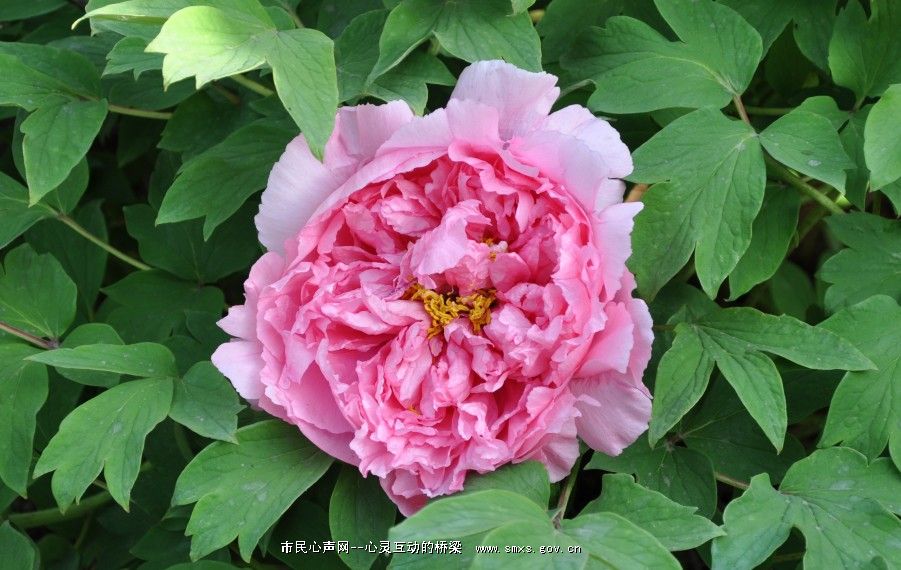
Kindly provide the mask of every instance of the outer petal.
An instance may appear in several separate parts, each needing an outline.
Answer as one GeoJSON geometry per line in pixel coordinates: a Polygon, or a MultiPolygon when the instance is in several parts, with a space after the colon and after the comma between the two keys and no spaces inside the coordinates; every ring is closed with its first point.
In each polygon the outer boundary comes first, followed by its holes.
{"type": "Polygon", "coordinates": [[[601,377],[590,379],[576,380],[571,383],[571,388],[577,399],[576,408],[582,415],[575,420],[579,436],[592,448],[614,456],[619,454],[647,429],[651,411],[651,400],[643,388],[618,380],[610,380],[601,377]]]}
{"type": "Polygon", "coordinates": [[[632,172],[633,166],[631,156],[627,147],[621,140],[618,132],[606,121],[595,116],[584,107],[577,105],[571,105],[549,115],[540,129],[558,132],[570,135],[584,143],[601,157],[609,170],[608,176],[612,178],[623,178],[632,172]]]}
{"type": "Polygon", "coordinates": [[[259,232],[259,240],[268,250],[283,253],[285,241],[298,233],[325,198],[339,186],[341,181],[334,174],[313,156],[302,134],[290,143],[270,174],[267,186],[263,193],[259,212],[255,218],[256,226],[259,232]]]}
{"type": "Polygon", "coordinates": [[[610,299],[614,297],[620,289],[624,274],[627,270],[625,264],[632,252],[631,235],[634,223],[634,218],[644,205],[640,202],[633,202],[612,205],[602,210],[592,218],[595,242],[602,254],[601,265],[605,294],[605,298],[610,299]]]}
{"type": "Polygon", "coordinates": [[[233,340],[219,346],[212,356],[211,361],[231,382],[242,397],[254,404],[259,400],[264,390],[264,386],[261,381],[260,376],[264,363],[260,355],[262,350],[258,341],[233,340]]]}
{"type": "Polygon", "coordinates": [[[465,69],[461,74],[450,99],[475,101],[497,109],[499,116],[499,129],[501,138],[507,140],[531,131],[541,123],[548,114],[560,91],[556,86],[557,77],[546,73],[534,73],[522,70],[503,61],[495,60],[474,63],[465,69]]]}
{"type": "Polygon", "coordinates": [[[340,108],[337,115],[335,129],[325,148],[325,165],[345,180],[353,170],[373,159],[382,145],[397,131],[413,119],[414,115],[408,105],[402,101],[395,101],[382,105],[373,105],[369,104],[340,108]]]}

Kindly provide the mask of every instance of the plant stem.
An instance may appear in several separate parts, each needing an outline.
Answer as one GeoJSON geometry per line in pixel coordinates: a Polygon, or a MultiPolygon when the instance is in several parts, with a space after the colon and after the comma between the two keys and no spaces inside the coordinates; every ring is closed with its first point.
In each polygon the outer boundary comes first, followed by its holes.
{"type": "Polygon", "coordinates": [[[31,528],[45,526],[79,518],[110,502],[113,497],[105,491],[83,500],[79,503],[72,506],[64,513],[55,508],[45,509],[28,513],[16,513],[9,515],[8,521],[23,530],[31,528]]]}
{"type": "Polygon", "coordinates": [[[843,214],[844,210],[837,204],[820,191],[804,181],[790,170],[767,155],[765,155],[765,161],[768,168],[772,174],[790,185],[815,201],[821,206],[833,214],[843,214]]]}
{"type": "Polygon", "coordinates": [[[174,438],[177,447],[185,460],[189,462],[194,458],[194,454],[186,435],[184,428],[179,423],[173,423],[174,438]]]}
{"type": "Polygon", "coordinates": [[[733,102],[736,109],[742,121],[747,124],[751,125],[749,117],[740,96],[736,94],[733,98],[733,102]]]}
{"type": "Polygon", "coordinates": [[[170,119],[173,115],[171,112],[155,111],[126,107],[113,104],[108,104],[108,110],[115,113],[144,118],[166,120],[170,119]]]}
{"type": "Polygon", "coordinates": [[[558,500],[557,511],[552,519],[555,527],[559,529],[565,514],[572,492],[574,488],[582,458],[580,456],[575,463],[572,470],[567,478],[558,500]]]}
{"type": "Polygon", "coordinates": [[[119,259],[140,270],[151,270],[152,267],[128,255],[103,241],[89,232],[74,220],[65,214],[59,213],[56,218],[68,226],[81,236],[119,259]]]}
{"type": "Polygon", "coordinates": [[[718,472],[713,472],[716,480],[731,486],[737,488],[745,490],[749,488],[749,484],[742,481],[737,480],[718,472]]]}
{"type": "Polygon", "coordinates": [[[575,91],[587,86],[591,84],[591,80],[585,79],[572,84],[566,87],[562,88],[558,99],[563,97],[575,91]]]}
{"type": "Polygon", "coordinates": [[[267,87],[242,75],[235,75],[228,77],[233,81],[253,92],[254,92],[264,97],[272,96],[275,92],[267,87]]]}
{"type": "Polygon", "coordinates": [[[627,195],[624,201],[627,202],[632,202],[641,201],[644,194],[648,189],[650,185],[644,184],[635,184],[630,190],[627,195]]]}
{"type": "Polygon", "coordinates": [[[768,107],[746,106],[745,109],[749,115],[770,116],[781,116],[787,114],[795,108],[787,107],[768,107]]]}
{"type": "Polygon", "coordinates": [[[38,337],[18,328],[1,321],[0,322],[0,330],[24,340],[40,348],[47,350],[51,350],[58,347],[58,342],[55,340],[48,340],[38,337]]]}

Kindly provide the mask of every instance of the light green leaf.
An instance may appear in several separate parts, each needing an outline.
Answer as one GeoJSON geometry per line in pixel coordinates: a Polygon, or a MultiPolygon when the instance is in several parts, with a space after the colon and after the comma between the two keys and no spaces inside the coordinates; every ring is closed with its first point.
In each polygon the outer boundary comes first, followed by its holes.
{"type": "Polygon", "coordinates": [[[592,501],[582,509],[581,514],[610,512],[621,516],[653,535],[666,548],[672,551],[685,550],[697,547],[715,537],[723,534],[721,530],[709,520],[694,513],[696,509],[679,505],[658,492],[647,489],[635,483],[631,476],[624,474],[608,474],[603,476],[601,497],[592,501]]]}
{"type": "Polygon", "coordinates": [[[67,101],[56,104],[40,106],[21,125],[21,130],[24,135],[23,144],[24,161],[31,202],[33,204],[64,181],[72,170],[84,157],[100,129],[107,114],[107,105],[105,101],[67,101]]]}
{"type": "Polygon", "coordinates": [[[236,433],[238,443],[216,442],[204,449],[191,461],[178,478],[172,501],[175,506],[196,503],[185,533],[192,537],[191,557],[196,560],[228,544],[236,538],[242,558],[247,561],[261,537],[295,500],[325,473],[333,460],[300,435],[297,428],[279,421],[262,421],[240,429],[236,433]]]}
{"type": "Polygon", "coordinates": [[[314,152],[320,154],[332,130],[337,102],[337,83],[332,41],[319,31],[311,29],[280,31],[267,12],[256,0],[241,0],[217,6],[191,6],[174,13],[164,24],[160,33],[147,47],[147,51],[166,54],[163,63],[163,74],[166,85],[195,75],[197,89],[210,81],[260,68],[266,64],[271,66],[276,89],[287,110],[301,129],[314,152]]]}
{"type": "Polygon", "coordinates": [[[831,257],[824,263],[819,273],[820,278],[831,285],[825,295],[826,307],[833,311],[862,301],[874,295],[884,294],[901,300],[901,222],[861,212],[837,216],[830,216],[827,220],[828,226],[839,240],[848,246],[831,257]]]}
{"type": "MultiPolygon", "coordinates": [[[[386,495],[375,476],[362,477],[357,469],[346,466],[343,467],[333,490],[328,508],[329,528],[333,537],[341,537],[353,544],[365,544],[369,541],[376,543],[387,540],[389,529],[393,526],[397,512],[395,505],[386,495]]],[[[378,556],[376,552],[368,552],[362,548],[339,553],[340,558],[353,570],[368,570],[378,556]]]]}
{"type": "Polygon", "coordinates": [[[33,451],[33,444],[36,425],[36,415],[46,400],[48,392],[48,378],[46,369],[42,365],[26,362],[26,357],[39,351],[37,349],[18,342],[1,342],[0,347],[0,480],[11,489],[22,496],[26,496],[33,451]]]}
{"type": "Polygon", "coordinates": [[[85,15],[75,21],[74,26],[87,19],[96,19],[123,22],[136,22],[152,24],[162,24],[173,14],[179,10],[198,3],[191,0],[127,0],[123,2],[116,2],[88,10],[85,15]]]}
{"type": "Polygon", "coordinates": [[[46,254],[38,256],[30,246],[23,245],[7,253],[4,262],[6,275],[0,274],[0,321],[34,334],[49,338],[60,338],[75,317],[76,287],[55,258],[46,254]],[[35,288],[36,282],[42,285],[35,288]]]}
{"type": "Polygon", "coordinates": [[[807,548],[803,562],[805,568],[826,568],[830,567],[857,568],[866,567],[877,556],[890,565],[901,557],[901,544],[897,539],[901,531],[901,522],[878,502],[884,498],[901,496],[901,478],[878,464],[867,468],[865,457],[845,447],[818,451],[790,468],[778,492],[773,489],[765,473],[752,478],[750,488],[740,498],[729,503],[724,512],[724,535],[713,540],[713,570],[725,569],[738,570],[754,568],[768,558],[787,538],[792,527],[798,528],[804,535],[807,548]]]}
{"type": "Polygon", "coordinates": [[[754,286],[767,280],[775,274],[786,255],[797,226],[800,202],[798,193],[786,188],[770,187],[766,189],[763,205],[753,223],[750,244],[729,277],[730,300],[734,300],[751,290],[754,286]]]}
{"type": "MultiPolygon", "coordinates": [[[[584,568],[588,559],[588,554],[574,538],[556,530],[548,519],[534,521],[530,520],[518,521],[497,528],[487,533],[481,542],[482,546],[497,547],[496,551],[477,552],[469,568],[473,570],[501,570],[513,567],[528,567],[534,564],[535,556],[553,557],[553,568],[561,570],[578,570],[584,568]]],[[[585,532],[580,536],[590,540],[600,538],[585,532]]],[[[579,534],[580,525],[575,525],[574,534],[579,534]]]]}
{"type": "Polygon", "coordinates": [[[523,69],[539,72],[541,55],[539,38],[527,12],[510,15],[510,4],[508,0],[468,0],[460,2],[445,2],[441,0],[404,0],[389,14],[379,41],[379,58],[368,78],[373,81],[401,62],[414,48],[433,35],[450,54],[470,62],[494,59],[503,59],[523,69]]]}
{"type": "Polygon", "coordinates": [[[52,438],[35,466],[35,478],[53,470],[52,491],[61,510],[66,510],[73,501],[77,501],[103,468],[106,483],[112,496],[125,510],[129,510],[130,492],[137,478],[146,435],[167,416],[172,396],[172,381],[166,377],[131,381],[105,391],[76,408],[62,421],[58,433],[52,438]]]}
{"type": "Polygon", "coordinates": [[[794,110],[774,122],[760,133],[760,141],[765,150],[778,161],[804,174],[823,181],[844,193],[845,189],[845,170],[853,168],[854,164],[845,152],[837,133],[829,119],[820,115],[802,110],[794,110]]]}
{"type": "Polygon", "coordinates": [[[889,440],[901,436],[901,351],[897,350],[901,342],[901,308],[895,300],[885,296],[877,295],[832,316],[823,323],[822,327],[842,335],[854,344],[876,364],[877,370],[850,372],[842,379],[833,397],[820,445],[833,445],[841,442],[857,449],[872,459],[882,452],[889,440]]]}
{"type": "Polygon", "coordinates": [[[901,8],[895,0],[871,0],[871,16],[868,21],[862,5],[858,1],[848,2],[838,16],[829,46],[829,67],[835,82],[854,91],[859,102],[870,96],[879,96],[893,83],[901,83],[901,44],[897,32],[901,27],[901,8]]]}
{"type": "Polygon", "coordinates": [[[174,376],[178,374],[173,355],[165,346],[153,343],[139,343],[128,345],[106,344],[90,344],[78,346],[74,348],[61,348],[34,354],[29,360],[64,369],[91,370],[142,377],[174,376]]]}
{"type": "Polygon", "coordinates": [[[120,40],[107,55],[107,64],[102,75],[110,75],[132,71],[135,79],[139,78],[145,71],[162,69],[163,61],[163,55],[145,52],[148,43],[145,39],[138,37],[125,37],[120,40]]]}
{"type": "Polygon", "coordinates": [[[198,362],[192,366],[184,376],[175,380],[173,400],[169,415],[174,420],[202,436],[237,443],[234,435],[237,428],[237,413],[243,408],[234,389],[222,374],[209,362],[198,362]]]}
{"type": "Polygon", "coordinates": [[[706,390],[714,364],[713,359],[705,352],[699,336],[686,325],[677,325],[677,335],[671,347],[661,359],[657,371],[648,440],[654,446],[698,401],[706,390]]]}
{"type": "Polygon", "coordinates": [[[901,177],[901,152],[899,152],[899,131],[901,131],[901,84],[896,84],[889,87],[872,108],[867,118],[864,134],[864,153],[867,166],[870,170],[873,187],[880,188],[889,184],[901,177]]]}
{"type": "Polygon", "coordinates": [[[40,220],[55,215],[52,211],[42,204],[38,204],[33,207],[29,206],[28,190],[16,181],[0,172],[0,219],[4,220],[0,228],[0,247],[4,247],[40,220]]]}
{"type": "Polygon", "coordinates": [[[611,513],[584,514],[574,519],[563,521],[562,532],[578,541],[588,554],[593,567],[606,568],[639,569],[643,568],[676,569],[682,568],[678,562],[654,536],[621,516],[611,513]]]}
{"type": "Polygon", "coordinates": [[[221,142],[185,163],[174,183],[167,192],[160,208],[156,223],[161,224],[182,221],[205,216],[204,238],[209,238],[215,228],[237,211],[250,195],[264,187],[272,167],[295,134],[280,121],[269,119],[260,119],[234,132],[221,142]]]}
{"type": "Polygon", "coordinates": [[[599,452],[595,452],[586,468],[597,469],[619,473],[630,473],[635,475],[638,482],[643,486],[661,493],[670,499],[684,505],[697,508],[700,514],[709,518],[713,516],[716,508],[716,487],[713,469],[709,458],[699,452],[684,447],[672,446],[661,446],[652,449],[649,445],[646,436],[641,436],[618,457],[611,457],[599,452]]]}
{"type": "MultiPolygon", "coordinates": [[[[86,323],[78,327],[66,336],[61,347],[69,349],[85,345],[107,344],[120,346],[124,344],[116,331],[108,325],[101,323],[86,323]]],[[[91,386],[111,387],[119,383],[120,375],[116,372],[105,372],[94,370],[67,368],[59,368],[58,372],[66,378],[78,383],[91,386]]]]}
{"type": "Polygon", "coordinates": [[[535,461],[526,461],[522,463],[507,465],[495,471],[483,474],[472,474],[467,478],[464,493],[468,493],[494,489],[507,490],[529,498],[544,509],[549,503],[550,485],[547,469],[542,463],[535,461]]]}
{"type": "Polygon", "coordinates": [[[38,570],[40,567],[40,555],[38,550],[28,537],[13,528],[8,521],[4,521],[0,526],[0,552],[4,552],[4,564],[11,570],[38,570]]]}
{"type": "Polygon", "coordinates": [[[655,0],[658,10],[682,42],[671,42],[644,22],[628,17],[614,17],[607,20],[606,27],[584,35],[561,63],[577,77],[592,79],[597,89],[587,103],[592,110],[614,113],[638,113],[673,107],[723,107],[735,96],[744,92],[763,54],[760,34],[731,8],[706,0],[655,0]]]}
{"type": "Polygon", "coordinates": [[[700,281],[707,295],[714,299],[721,283],[736,265],[751,241],[752,225],[763,201],[765,182],[763,157],[755,132],[748,125],[728,119],[713,109],[700,109],[670,123],[634,153],[635,170],[629,179],[638,182],[652,183],[669,181],[653,187],[644,196],[645,207],[636,219],[630,265],[636,275],[640,289],[645,296],[652,297],[686,262],[695,249],[695,264],[700,281]]]}

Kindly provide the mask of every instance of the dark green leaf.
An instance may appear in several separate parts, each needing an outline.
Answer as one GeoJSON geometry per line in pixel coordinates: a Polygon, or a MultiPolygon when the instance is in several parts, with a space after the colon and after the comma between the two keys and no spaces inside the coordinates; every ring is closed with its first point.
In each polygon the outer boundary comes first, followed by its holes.
{"type": "Polygon", "coordinates": [[[239,402],[237,394],[229,382],[208,362],[198,362],[181,378],[175,380],[172,408],[169,413],[170,417],[195,432],[205,437],[238,443],[234,435],[237,428],[237,413],[244,408],[239,402]]]}
{"type": "Polygon", "coordinates": [[[64,369],[91,370],[142,377],[173,376],[177,375],[174,356],[165,346],[153,343],[140,343],[128,345],[106,344],[88,344],[70,348],[63,348],[42,352],[29,358],[33,361],[64,369]]]}
{"type": "Polygon", "coordinates": [[[32,451],[36,425],[36,415],[47,398],[48,390],[47,370],[41,365],[25,361],[26,357],[37,352],[37,349],[21,343],[0,342],[0,480],[11,489],[22,496],[26,495],[32,458],[32,451]]]}
{"type": "Polygon", "coordinates": [[[59,338],[71,323],[75,315],[76,287],[55,258],[47,254],[37,255],[31,247],[23,245],[7,253],[4,262],[5,275],[0,274],[0,321],[37,335],[52,338],[59,338]],[[41,287],[34,287],[35,283],[40,283],[41,287]]]}
{"type": "MultiPolygon", "coordinates": [[[[331,496],[328,510],[329,526],[332,535],[355,545],[366,544],[370,541],[377,543],[387,539],[389,529],[393,526],[397,511],[395,506],[382,489],[376,476],[362,477],[357,469],[345,466],[341,471],[331,496]]],[[[340,558],[353,570],[367,570],[376,559],[377,553],[359,549],[339,553],[340,558]]]]}

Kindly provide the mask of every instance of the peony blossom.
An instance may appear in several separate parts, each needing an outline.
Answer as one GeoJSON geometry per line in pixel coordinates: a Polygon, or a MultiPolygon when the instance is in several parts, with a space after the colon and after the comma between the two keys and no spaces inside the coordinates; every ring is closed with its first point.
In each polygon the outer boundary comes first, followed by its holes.
{"type": "Polygon", "coordinates": [[[490,472],[505,464],[533,460],[544,463],[553,482],[564,478],[579,456],[578,438],[606,454],[617,455],[646,429],[652,404],[641,377],[651,354],[652,324],[645,302],[631,297],[635,282],[625,263],[631,252],[630,234],[639,203],[622,203],[623,178],[633,169],[629,152],[612,127],[579,105],[549,113],[559,94],[554,75],[527,72],[500,61],[474,63],[462,73],[447,107],[417,118],[403,102],[342,108],[320,164],[301,135],[293,140],[272,170],[255,223],[268,252],[255,263],[245,284],[246,304],[232,308],[219,325],[235,339],[219,347],[211,359],[247,401],[295,426],[322,450],[375,476],[405,515],[416,511],[430,498],[462,490],[469,474],[490,472]]]}

